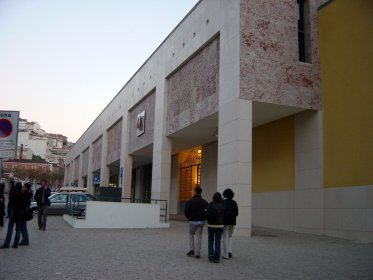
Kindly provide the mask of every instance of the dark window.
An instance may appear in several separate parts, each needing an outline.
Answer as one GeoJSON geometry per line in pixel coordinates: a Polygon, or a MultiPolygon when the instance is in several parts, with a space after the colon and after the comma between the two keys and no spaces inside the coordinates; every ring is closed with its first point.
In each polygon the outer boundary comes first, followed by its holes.
{"type": "Polygon", "coordinates": [[[310,9],[309,0],[297,0],[298,16],[298,41],[299,57],[299,61],[311,63],[311,47],[310,24],[310,9]]]}

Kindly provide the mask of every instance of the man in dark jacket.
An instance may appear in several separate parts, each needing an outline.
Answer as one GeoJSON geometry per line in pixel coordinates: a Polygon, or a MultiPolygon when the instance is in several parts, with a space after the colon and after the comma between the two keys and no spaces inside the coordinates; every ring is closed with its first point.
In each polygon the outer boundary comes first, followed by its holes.
{"type": "Polygon", "coordinates": [[[196,258],[200,258],[201,243],[205,217],[205,210],[208,204],[206,200],[203,199],[201,195],[202,191],[201,187],[194,187],[194,196],[186,203],[185,208],[185,215],[189,221],[189,243],[190,249],[187,255],[190,256],[195,256],[196,258]],[[194,242],[194,237],[196,237],[196,242],[194,242]]]}
{"type": "Polygon", "coordinates": [[[47,180],[42,180],[42,186],[37,189],[34,198],[35,199],[37,203],[38,213],[38,222],[39,230],[41,230],[45,231],[46,229],[46,225],[48,212],[48,208],[50,205],[49,197],[51,194],[51,190],[49,189],[47,180]]]}

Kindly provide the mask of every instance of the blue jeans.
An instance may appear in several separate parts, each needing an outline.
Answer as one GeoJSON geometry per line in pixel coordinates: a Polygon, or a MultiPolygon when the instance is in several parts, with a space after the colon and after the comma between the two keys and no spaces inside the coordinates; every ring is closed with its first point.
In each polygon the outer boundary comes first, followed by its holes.
{"type": "Polygon", "coordinates": [[[8,221],[7,234],[4,242],[2,246],[5,247],[9,247],[9,245],[11,241],[14,225],[14,222],[13,211],[12,207],[10,207],[8,213],[8,221]]]}
{"type": "Polygon", "coordinates": [[[13,245],[18,245],[19,243],[21,231],[21,224],[22,222],[20,221],[16,221],[18,222],[15,222],[16,227],[16,231],[14,239],[13,245]]]}
{"type": "Polygon", "coordinates": [[[223,228],[218,228],[208,227],[208,253],[209,257],[213,257],[215,261],[220,259],[221,251],[221,237],[223,232],[223,228]]]}
{"type": "Polygon", "coordinates": [[[22,238],[22,239],[20,244],[25,245],[29,245],[29,238],[27,226],[27,221],[21,221],[20,224],[20,230],[22,238]]]}

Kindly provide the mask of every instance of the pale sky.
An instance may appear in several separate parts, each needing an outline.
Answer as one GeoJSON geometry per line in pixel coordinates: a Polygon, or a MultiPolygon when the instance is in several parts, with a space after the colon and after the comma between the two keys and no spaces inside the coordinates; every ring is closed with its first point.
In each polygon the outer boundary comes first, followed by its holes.
{"type": "Polygon", "coordinates": [[[46,132],[62,134],[68,137],[69,141],[76,142],[94,120],[167,36],[195,5],[199,0],[0,0],[0,111],[20,111],[20,117],[29,121],[37,121],[46,132]]]}

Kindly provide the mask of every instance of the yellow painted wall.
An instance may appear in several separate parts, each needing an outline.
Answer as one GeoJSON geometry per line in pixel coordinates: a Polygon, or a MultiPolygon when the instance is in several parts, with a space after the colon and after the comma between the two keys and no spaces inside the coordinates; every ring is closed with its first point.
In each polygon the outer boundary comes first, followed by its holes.
{"type": "Polygon", "coordinates": [[[291,116],[257,127],[253,129],[253,184],[252,188],[253,192],[267,192],[286,191],[294,189],[294,124],[293,117],[291,116]]]}
{"type": "Polygon", "coordinates": [[[373,184],[373,0],[336,0],[319,10],[320,42],[320,54],[322,97],[324,117],[324,187],[337,187],[366,185],[373,184]]]}

